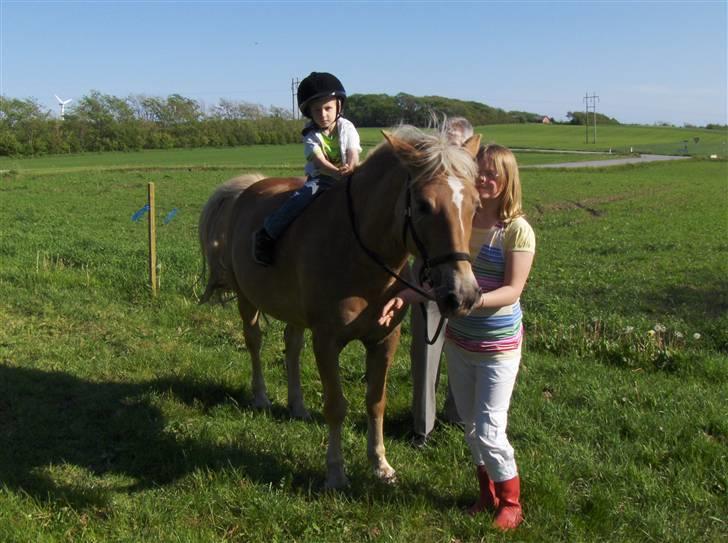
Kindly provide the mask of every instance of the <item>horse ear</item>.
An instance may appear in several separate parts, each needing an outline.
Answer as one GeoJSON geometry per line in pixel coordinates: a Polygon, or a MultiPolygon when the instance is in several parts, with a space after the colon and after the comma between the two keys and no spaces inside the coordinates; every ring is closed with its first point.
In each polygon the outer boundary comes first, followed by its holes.
{"type": "Polygon", "coordinates": [[[420,156],[420,152],[415,147],[403,140],[393,135],[386,131],[382,130],[383,135],[387,141],[392,147],[398,157],[406,162],[413,162],[416,158],[420,156]]]}
{"type": "Polygon", "coordinates": [[[480,146],[481,138],[481,134],[475,134],[470,137],[463,143],[462,147],[469,152],[474,159],[476,157],[480,146]]]}

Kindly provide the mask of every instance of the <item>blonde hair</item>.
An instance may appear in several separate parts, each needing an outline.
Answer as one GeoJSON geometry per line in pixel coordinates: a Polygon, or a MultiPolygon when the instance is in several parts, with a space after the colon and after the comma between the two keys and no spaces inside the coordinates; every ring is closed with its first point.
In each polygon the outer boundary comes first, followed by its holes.
{"type": "Polygon", "coordinates": [[[492,166],[497,176],[497,182],[501,191],[498,209],[499,220],[508,221],[524,215],[522,208],[522,194],[519,170],[515,156],[510,149],[495,144],[480,147],[477,157],[479,165],[483,161],[487,164],[492,166]]]}
{"type": "Polygon", "coordinates": [[[442,126],[442,130],[448,140],[453,140],[453,132],[459,132],[462,138],[462,142],[474,135],[474,130],[472,125],[469,120],[463,117],[454,117],[448,118],[446,117],[442,126]]]}
{"type": "MultiPolygon", "coordinates": [[[[465,182],[472,185],[477,176],[477,165],[471,154],[464,148],[450,144],[442,130],[426,132],[410,125],[401,125],[393,130],[392,135],[407,142],[418,150],[418,157],[410,164],[416,171],[416,176],[413,180],[413,183],[425,182],[433,177],[438,171],[442,170],[448,175],[453,175],[465,182]]],[[[386,142],[383,142],[367,155],[367,162],[376,154],[391,148],[386,142]]]]}

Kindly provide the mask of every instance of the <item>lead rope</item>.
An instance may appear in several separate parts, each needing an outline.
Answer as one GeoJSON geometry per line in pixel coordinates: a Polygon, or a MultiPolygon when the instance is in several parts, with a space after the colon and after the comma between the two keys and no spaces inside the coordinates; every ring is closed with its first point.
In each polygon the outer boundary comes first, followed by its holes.
{"type": "MultiPolygon", "coordinates": [[[[357,242],[366,255],[374,261],[390,275],[416,292],[429,300],[434,301],[433,297],[419,287],[408,281],[392,269],[380,258],[378,254],[368,248],[361,239],[354,214],[354,205],[351,195],[351,174],[346,180],[346,199],[351,227],[357,242]]],[[[445,323],[445,317],[440,316],[440,322],[435,331],[435,335],[431,338],[428,330],[427,313],[424,303],[419,303],[420,309],[425,326],[425,340],[428,345],[434,345],[442,332],[442,328],[445,323]]],[[[424,262],[422,268],[420,268],[420,282],[422,282],[422,278],[430,266],[429,261],[426,256],[427,252],[417,236],[413,234],[412,238],[423,257],[424,262]]],[[[403,237],[407,237],[407,231],[408,225],[414,234],[414,228],[410,225],[411,215],[409,185],[409,180],[408,178],[407,197],[407,207],[406,211],[407,217],[404,228],[403,237]]]]}
{"type": "Polygon", "coordinates": [[[351,193],[351,185],[352,175],[347,177],[346,191],[347,197],[348,211],[353,232],[358,243],[361,248],[369,258],[375,262],[391,276],[425,297],[430,300],[435,300],[432,296],[414,284],[405,279],[400,275],[389,267],[379,256],[368,248],[363,242],[359,234],[353,209],[353,203],[351,193]]]}
{"type": "Polygon", "coordinates": [[[422,302],[417,305],[419,305],[424,323],[424,330],[425,340],[428,345],[434,345],[437,341],[442,330],[443,326],[445,322],[445,317],[441,315],[438,326],[432,339],[429,338],[428,325],[428,316],[425,302],[422,302]]]}

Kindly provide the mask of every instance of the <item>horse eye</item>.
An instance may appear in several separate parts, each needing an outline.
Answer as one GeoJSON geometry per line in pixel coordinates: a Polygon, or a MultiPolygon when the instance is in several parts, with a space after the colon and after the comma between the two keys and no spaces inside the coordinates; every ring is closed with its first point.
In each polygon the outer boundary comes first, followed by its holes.
{"type": "Polygon", "coordinates": [[[422,214],[426,215],[434,213],[433,212],[433,207],[429,201],[425,200],[419,200],[417,203],[417,208],[419,213],[422,214]]]}

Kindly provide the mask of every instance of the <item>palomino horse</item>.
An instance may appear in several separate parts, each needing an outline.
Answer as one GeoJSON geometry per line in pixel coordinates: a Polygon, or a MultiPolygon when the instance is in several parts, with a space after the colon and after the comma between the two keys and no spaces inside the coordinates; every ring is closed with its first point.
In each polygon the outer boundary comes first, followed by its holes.
{"type": "Polygon", "coordinates": [[[303,183],[301,178],[267,178],[244,176],[228,181],[215,191],[203,209],[200,220],[200,240],[209,271],[208,283],[203,302],[220,289],[236,293],[246,343],[252,359],[252,388],[255,406],[269,406],[260,360],[261,334],[258,321],[261,311],[287,323],[285,335],[290,408],[293,416],[307,417],[301,394],[299,358],[305,329],[310,329],[315,357],[323,389],[323,413],[329,428],[326,487],[336,488],[348,485],[341,449],[341,430],[347,407],[340,381],[339,354],[351,340],[360,340],[366,348],[366,401],[368,417],[368,456],[379,480],[394,481],[395,472],[386,460],[383,439],[386,375],[399,341],[399,319],[386,328],[376,323],[384,303],[405,286],[390,273],[406,273],[408,253],[418,255],[429,264],[429,280],[443,316],[463,315],[471,309],[480,293],[467,257],[473,215],[478,201],[474,185],[476,166],[474,158],[481,137],[471,138],[462,148],[449,145],[441,134],[427,134],[412,127],[400,127],[372,152],[349,179],[334,186],[318,197],[277,242],[274,267],[257,266],[251,258],[251,237],[266,216],[303,183]]]}

